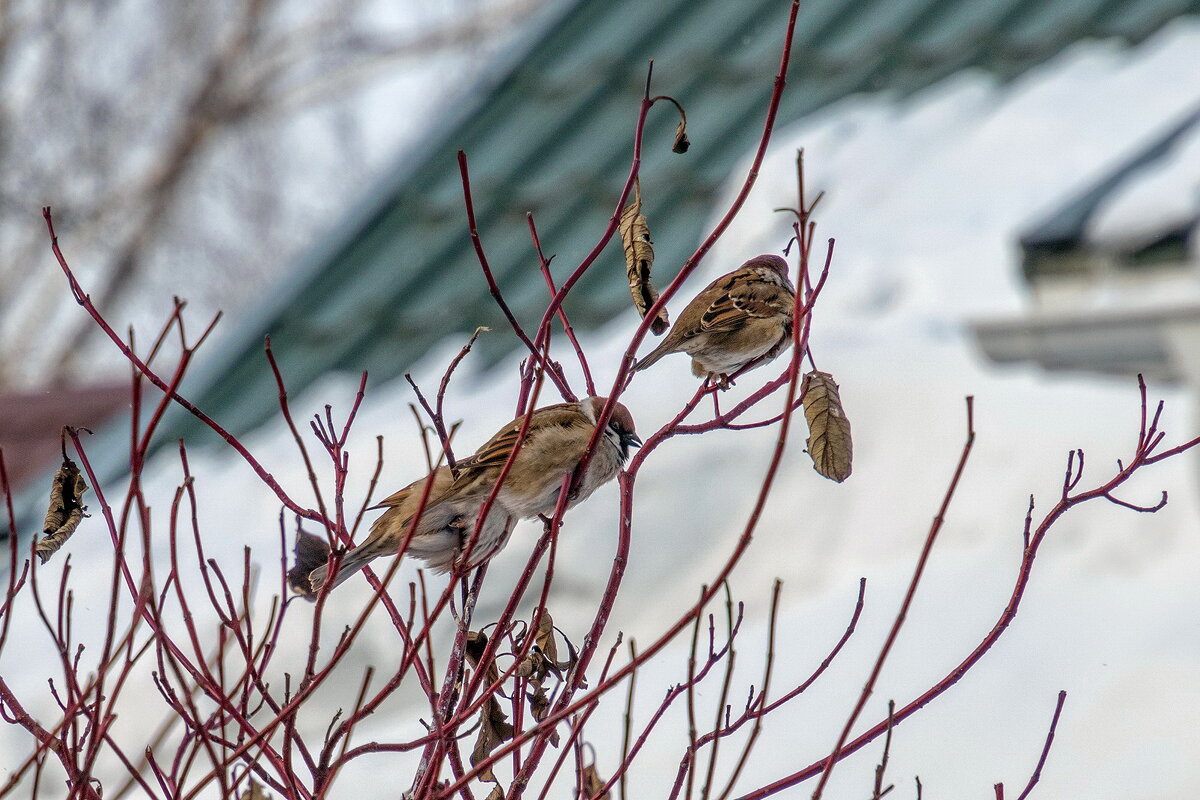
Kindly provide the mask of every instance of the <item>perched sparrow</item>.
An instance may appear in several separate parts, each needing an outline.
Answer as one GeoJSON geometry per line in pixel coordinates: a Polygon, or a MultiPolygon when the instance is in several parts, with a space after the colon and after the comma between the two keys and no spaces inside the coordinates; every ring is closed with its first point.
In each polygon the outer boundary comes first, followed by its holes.
{"type": "MultiPolygon", "coordinates": [[[[387,509],[373,524],[368,538],[344,555],[332,585],[336,587],[377,557],[397,554],[425,494],[427,481],[432,482],[415,530],[404,553],[422,559],[436,572],[446,572],[456,564],[473,532],[490,488],[460,483],[466,471],[456,480],[449,468],[443,466],[385,499],[376,508],[387,509]]],[[[517,520],[497,501],[490,509],[470,556],[469,566],[475,566],[491,557],[504,546],[517,520]]],[[[327,563],[321,563],[308,574],[308,592],[294,584],[304,594],[312,596],[320,590],[327,578],[327,563]]]]}
{"type": "MultiPolygon", "coordinates": [[[[374,523],[367,540],[347,553],[332,583],[338,585],[375,558],[397,553],[424,495],[427,481],[433,481],[416,529],[410,539],[406,553],[422,559],[436,572],[447,572],[459,562],[477,524],[480,513],[515,445],[525,417],[519,417],[503,428],[471,456],[458,462],[458,478],[445,466],[385,499],[378,507],[388,508],[374,523]]],[[[478,566],[504,548],[516,520],[554,512],[563,478],[573,473],[581,461],[606,398],[590,397],[579,402],[553,405],[536,410],[531,416],[524,439],[469,556],[468,567],[478,566]]],[[[578,488],[568,499],[568,509],[587,498],[601,485],[614,478],[629,456],[629,448],[641,445],[628,409],[618,403],[598,443],[578,488]]],[[[308,573],[311,594],[315,594],[327,579],[325,563],[308,573]]]]}
{"type": "Polygon", "coordinates": [[[749,260],[736,270],[716,279],[687,305],[661,344],[635,365],[635,370],[644,370],[666,355],[684,351],[693,357],[693,373],[698,376],[713,375],[724,389],[729,385],[728,377],[759,358],[763,364],[773,359],[790,346],[792,339],[794,289],[789,279],[786,260],[776,255],[761,255],[749,260]]]}

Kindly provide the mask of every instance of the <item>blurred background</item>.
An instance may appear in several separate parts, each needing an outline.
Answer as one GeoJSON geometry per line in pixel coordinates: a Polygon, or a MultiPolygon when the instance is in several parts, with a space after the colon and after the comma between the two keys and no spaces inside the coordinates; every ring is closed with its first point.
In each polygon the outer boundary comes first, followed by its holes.
{"type": "MultiPolygon", "coordinates": [[[[108,319],[148,342],[175,295],[188,298],[192,331],[220,308],[226,315],[184,393],[245,439],[281,482],[303,497],[306,477],[274,412],[276,392],[260,348],[268,332],[302,414],[350,404],[360,369],[370,371],[370,393],[356,426],[358,492],[370,476],[376,434],[387,435],[384,485],[404,485],[419,475],[422,458],[407,408],[406,370],[428,387],[476,325],[491,325],[447,399],[471,447],[512,417],[519,351],[488,296],[468,241],[454,151],[467,151],[485,248],[509,303],[529,327],[547,301],[523,217],[530,210],[561,277],[597,242],[627,174],[632,132],[648,59],[655,59],[653,91],[674,95],[687,108],[691,151],[672,155],[673,111],[654,108],[641,185],[656,246],[656,283],[665,284],[736,193],[757,140],[786,22],[787,2],[598,2],[312,3],[246,0],[200,4],[0,2],[0,445],[27,492],[55,457],[62,423],[93,426],[92,459],[115,482],[126,459],[120,416],[127,406],[126,366],[75,305],[49,252],[39,207],[52,204],[65,254],[108,319]]],[[[860,576],[868,577],[868,609],[838,671],[772,721],[741,785],[749,788],[804,766],[831,747],[892,618],[966,430],[962,396],[975,394],[980,443],[925,583],[863,726],[947,674],[990,627],[1011,593],[1029,495],[1045,510],[1054,502],[1070,448],[1086,449],[1089,483],[1101,483],[1136,444],[1139,372],[1165,401],[1169,441],[1193,437],[1200,297],[1195,236],[1200,204],[1200,3],[1180,0],[816,0],[802,5],[793,67],[773,147],[746,208],[675,304],[753,254],[783,249],[796,196],[795,151],[804,148],[810,196],[822,190],[817,238],[836,237],[833,273],[814,320],[813,359],[838,379],[855,434],[855,475],[839,487],[814,474],[797,440],[733,592],[748,602],[747,642],[755,641],[773,577],[785,579],[783,683],[811,672],[846,624],[860,576]]],[[[1036,762],[1059,688],[1070,694],[1039,792],[1045,797],[1187,798],[1200,792],[1194,710],[1200,706],[1200,604],[1197,483],[1193,462],[1181,457],[1136,480],[1122,499],[1153,504],[1165,487],[1172,502],[1154,517],[1111,506],[1084,507],[1061,521],[1042,553],[1021,614],[998,647],[961,684],[897,730],[889,773],[909,797],[918,774],[929,796],[989,796],[993,782],[1022,787],[1036,762]]],[[[631,569],[610,630],[646,638],[686,607],[733,546],[766,465],[771,431],[672,439],[642,471],[631,569]]],[[[244,466],[182,415],[174,415],[159,440],[189,439],[215,552],[238,562],[243,543],[276,553],[278,505],[244,466]]],[[[615,539],[616,495],[611,487],[569,515],[550,609],[570,633],[591,617],[615,539]]],[[[610,246],[566,305],[604,387],[634,327],[619,248],[610,246]]],[[[682,356],[639,376],[626,398],[644,435],[666,422],[695,386],[682,356]]],[[[652,758],[634,774],[652,796],[673,774],[685,734],[667,718],[652,758]]],[[[869,797],[876,749],[840,766],[827,797],[869,797]]],[[[519,534],[490,573],[497,599],[525,560],[533,536],[519,534]]],[[[641,679],[651,707],[683,672],[682,649],[641,679]]],[[[181,470],[165,450],[147,473],[165,508],[181,470]]],[[[94,520],[71,542],[79,557],[108,547],[94,520]]],[[[367,735],[395,738],[416,724],[402,709],[367,735]]],[[[754,646],[738,659],[741,681],[758,681],[754,646]]],[[[393,643],[381,627],[366,658],[385,659],[393,643]]],[[[366,587],[351,581],[343,590],[348,615],[366,587]]],[[[347,787],[371,780],[363,765],[346,772],[347,787]]],[[[740,380],[731,402],[770,376],[740,380]]],[[[616,754],[599,752],[600,774],[610,774],[616,754]]]]}

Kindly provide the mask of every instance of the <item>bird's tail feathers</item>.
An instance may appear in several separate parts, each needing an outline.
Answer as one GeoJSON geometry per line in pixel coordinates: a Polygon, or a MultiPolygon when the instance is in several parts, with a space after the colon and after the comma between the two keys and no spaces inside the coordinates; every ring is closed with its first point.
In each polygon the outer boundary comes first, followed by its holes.
{"type": "Polygon", "coordinates": [[[672,342],[665,340],[645,357],[639,361],[634,366],[634,371],[641,371],[651,366],[663,357],[671,352],[672,342]]]}
{"type": "MultiPolygon", "coordinates": [[[[380,551],[369,542],[361,546],[349,551],[343,559],[333,580],[330,589],[336,588],[354,574],[362,569],[371,561],[385,553],[380,551]]],[[[328,570],[328,563],[324,563],[312,570],[309,575],[309,583],[311,587],[311,592],[314,596],[320,591],[326,582],[328,570]]]]}

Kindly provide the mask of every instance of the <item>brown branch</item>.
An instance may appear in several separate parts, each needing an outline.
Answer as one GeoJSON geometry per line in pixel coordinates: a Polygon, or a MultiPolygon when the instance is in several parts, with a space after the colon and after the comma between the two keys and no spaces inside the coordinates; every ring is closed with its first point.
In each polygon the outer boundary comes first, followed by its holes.
{"type": "MultiPolygon", "coordinates": [[[[813,800],[819,799],[854,725],[871,695],[887,658],[905,621],[939,532],[944,524],[945,518],[968,461],[975,439],[973,411],[973,396],[966,398],[967,433],[962,452],[938,511],[927,535],[912,578],[891,629],[880,651],[867,681],[835,745],[828,758],[813,796],[813,800]]],[[[894,723],[893,714],[889,712],[887,729],[889,733],[894,723]]]]}
{"type": "Polygon", "coordinates": [[[530,353],[531,364],[537,364],[547,373],[566,401],[572,401],[577,399],[567,383],[559,366],[549,360],[542,352],[544,342],[540,339],[531,342],[505,301],[492,272],[483,248],[476,221],[466,154],[459,150],[458,159],[470,238],[492,297],[499,307],[518,338],[530,353]]]}
{"type": "MultiPolygon", "coordinates": [[[[777,578],[773,585],[770,608],[768,616],[768,637],[766,649],[766,656],[760,693],[761,702],[765,704],[768,696],[774,666],[778,616],[778,611],[782,587],[782,581],[777,578]]],[[[722,793],[718,796],[717,800],[726,800],[732,792],[735,785],[746,765],[762,730],[764,714],[761,712],[755,716],[753,725],[739,757],[722,793]]],[[[834,655],[853,630],[858,615],[861,611],[861,592],[865,590],[865,580],[860,583],[860,602],[845,635],[835,650],[834,655]]],[[[828,666],[828,660],[820,667],[821,672],[828,666]]]]}
{"type": "MultiPolygon", "coordinates": [[[[587,359],[564,310],[561,305],[556,313],[575,352],[582,371],[588,396],[596,396],[596,390],[587,359]]],[[[526,216],[536,254],[539,262],[539,267],[552,299],[557,292],[550,270],[550,260],[543,253],[539,236],[534,221],[533,215],[530,211],[526,216]]]]}
{"type": "Polygon", "coordinates": [[[1065,703],[1067,692],[1059,691],[1057,698],[1056,706],[1045,741],[1044,745],[1035,769],[1022,793],[1018,796],[1017,800],[1026,800],[1039,780],[1041,773],[1049,754],[1061,713],[1065,703]]]}
{"type": "MultiPolygon", "coordinates": [[[[1037,553],[1056,522],[1070,510],[1084,503],[1105,497],[1144,467],[1162,460],[1163,453],[1155,451],[1162,438],[1157,428],[1160,411],[1151,418],[1147,413],[1148,401],[1145,383],[1139,378],[1142,418],[1137,450],[1127,464],[1123,464],[1117,474],[1102,485],[1062,497],[1027,537],[1010,599],[993,626],[970,653],[942,679],[895,712],[893,724],[898,724],[947,691],[974,667],[1002,636],[1017,614],[1032,575],[1037,553]]],[[[824,758],[743,796],[738,800],[760,800],[823,773],[830,760],[824,758]]],[[[888,720],[882,720],[839,749],[838,760],[843,759],[887,732],[888,720]]],[[[1200,445],[1200,439],[1194,439],[1163,452],[1175,455],[1200,445]]]]}
{"type": "Polygon", "coordinates": [[[83,290],[61,251],[54,229],[50,206],[45,206],[42,211],[51,240],[52,251],[68,280],[73,296],[128,360],[151,382],[218,435],[237,452],[255,472],[263,483],[275,493],[279,500],[294,513],[308,519],[324,523],[324,517],[317,511],[303,508],[292,500],[269,472],[254,458],[240,441],[197,407],[173,389],[143,362],[116,333],[92,303],[91,299],[83,290]]]}

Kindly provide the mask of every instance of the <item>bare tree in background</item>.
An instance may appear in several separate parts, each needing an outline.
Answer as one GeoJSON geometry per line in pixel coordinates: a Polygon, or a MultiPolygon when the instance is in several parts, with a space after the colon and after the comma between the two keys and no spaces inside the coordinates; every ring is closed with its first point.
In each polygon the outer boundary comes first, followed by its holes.
{"type": "Polygon", "coordinates": [[[220,0],[203,3],[160,3],[138,0],[0,0],[0,242],[0,389],[70,381],[112,364],[108,350],[86,346],[93,332],[63,305],[59,278],[45,261],[40,204],[53,204],[85,263],[94,302],[115,319],[146,323],[173,293],[187,295],[200,312],[220,307],[236,313],[320,232],[406,139],[422,132],[404,129],[399,101],[428,106],[488,57],[514,25],[548,0],[461,0],[440,4],[354,0],[220,0]],[[415,93],[395,80],[404,74],[422,81],[415,93]]]}

